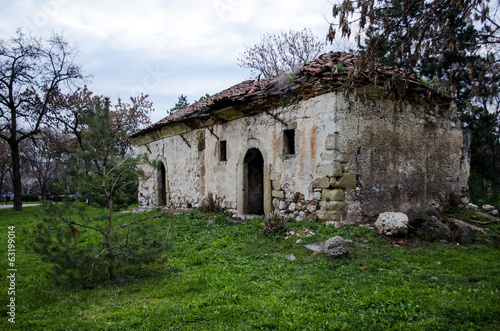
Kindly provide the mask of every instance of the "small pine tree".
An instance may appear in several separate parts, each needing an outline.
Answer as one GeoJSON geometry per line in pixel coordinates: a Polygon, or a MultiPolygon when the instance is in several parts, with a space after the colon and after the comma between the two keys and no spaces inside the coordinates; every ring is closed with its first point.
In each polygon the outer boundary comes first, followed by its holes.
{"type": "Polygon", "coordinates": [[[186,96],[182,94],[178,97],[178,100],[174,106],[174,107],[169,110],[170,115],[171,114],[189,105],[190,104],[187,99],[187,96],[186,96]]]}
{"type": "Polygon", "coordinates": [[[110,128],[109,100],[100,103],[98,99],[93,109],[80,109],[81,117],[84,124],[82,146],[76,153],[73,175],[74,181],[80,196],[98,202],[107,208],[106,216],[101,214],[90,217],[86,209],[64,208],[49,207],[48,216],[39,226],[35,235],[34,250],[46,260],[54,265],[54,276],[66,274],[78,277],[98,279],[105,272],[110,280],[117,279],[117,271],[131,264],[144,263],[161,253],[161,246],[158,234],[154,231],[148,232],[143,221],[134,220],[124,224],[115,224],[114,210],[115,204],[124,205],[127,201],[126,188],[137,184],[138,179],[141,174],[137,166],[139,157],[129,153],[123,157],[119,153],[120,140],[126,138],[119,134],[112,134],[110,128]],[[90,230],[93,234],[80,239],[80,233],[88,233],[90,230]]]}

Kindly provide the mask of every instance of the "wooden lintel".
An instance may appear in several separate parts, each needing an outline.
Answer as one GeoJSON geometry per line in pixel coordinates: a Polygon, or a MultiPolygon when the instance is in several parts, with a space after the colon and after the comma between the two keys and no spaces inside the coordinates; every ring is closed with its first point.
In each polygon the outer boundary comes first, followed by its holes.
{"type": "Polygon", "coordinates": [[[213,129],[214,128],[210,127],[208,129],[211,134],[215,137],[216,137],[217,140],[221,140],[220,139],[213,131],[213,129]]]}
{"type": "Polygon", "coordinates": [[[282,124],[286,126],[288,125],[288,124],[277,116],[270,112],[271,111],[265,110],[263,111],[265,112],[270,116],[274,118],[274,119],[278,121],[282,124]]]}
{"type": "Polygon", "coordinates": [[[189,147],[190,149],[191,147],[191,145],[189,143],[182,134],[179,134],[179,135],[183,140],[189,147]]]}

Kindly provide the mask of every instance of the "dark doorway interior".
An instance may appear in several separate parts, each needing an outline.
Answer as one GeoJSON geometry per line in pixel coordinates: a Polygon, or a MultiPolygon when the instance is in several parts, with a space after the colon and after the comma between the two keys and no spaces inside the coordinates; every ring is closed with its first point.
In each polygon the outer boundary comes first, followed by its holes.
{"type": "Polygon", "coordinates": [[[250,214],[255,214],[260,215],[264,214],[264,189],[263,184],[264,172],[263,168],[264,164],[263,156],[259,150],[254,148],[248,150],[244,158],[245,168],[245,182],[246,186],[245,203],[245,213],[250,214]]]}
{"type": "Polygon", "coordinates": [[[165,206],[166,204],[166,171],[165,167],[163,163],[162,162],[158,170],[158,191],[159,197],[158,205],[161,206],[165,206]]]}

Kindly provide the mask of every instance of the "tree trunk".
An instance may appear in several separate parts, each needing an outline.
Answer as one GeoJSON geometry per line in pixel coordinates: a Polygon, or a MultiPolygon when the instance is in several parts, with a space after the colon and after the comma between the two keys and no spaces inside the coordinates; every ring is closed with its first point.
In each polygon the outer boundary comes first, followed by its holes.
{"type": "Polygon", "coordinates": [[[14,192],[14,206],[13,211],[22,211],[22,185],[20,169],[20,164],[19,145],[17,141],[8,141],[11,149],[12,165],[12,176],[14,192]]]}
{"type": "Polygon", "coordinates": [[[108,269],[109,276],[109,280],[114,280],[116,279],[116,275],[115,274],[113,260],[112,262],[111,260],[110,265],[108,269]]]}
{"type": "Polygon", "coordinates": [[[109,280],[115,280],[116,278],[114,267],[114,255],[112,252],[112,248],[111,243],[109,238],[111,234],[112,230],[113,207],[113,203],[112,196],[107,194],[106,190],[104,188],[104,192],[105,192],[108,199],[109,214],[108,215],[108,228],[106,242],[107,249],[110,251],[109,256],[110,262],[108,270],[109,276],[109,280]]]}

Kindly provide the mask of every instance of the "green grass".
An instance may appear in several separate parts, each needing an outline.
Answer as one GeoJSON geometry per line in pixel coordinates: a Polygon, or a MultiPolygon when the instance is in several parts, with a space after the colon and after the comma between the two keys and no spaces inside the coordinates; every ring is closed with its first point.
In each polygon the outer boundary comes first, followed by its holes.
{"type": "MultiPolygon", "coordinates": [[[[281,237],[264,237],[261,232],[262,218],[243,224],[229,222],[223,214],[201,214],[196,212],[180,215],[162,215],[157,212],[150,213],[148,222],[152,222],[156,231],[165,235],[170,224],[169,237],[174,241],[166,263],[153,263],[118,281],[99,285],[90,290],[71,284],[56,286],[44,276],[50,266],[41,262],[40,258],[28,250],[29,237],[21,230],[34,228],[40,207],[30,207],[19,213],[0,209],[1,240],[0,251],[3,270],[7,274],[7,226],[16,226],[16,325],[7,322],[7,277],[1,279],[2,297],[0,329],[41,330],[356,330],[500,330],[500,249],[485,241],[471,246],[459,246],[449,243],[408,241],[396,248],[367,228],[347,227],[342,231],[312,221],[288,224],[291,231],[299,232],[308,229],[316,233],[314,237],[293,238],[286,240],[281,237]],[[350,259],[332,260],[304,249],[303,244],[327,240],[336,234],[358,242],[350,259]],[[293,253],[298,260],[292,262],[284,257],[293,253]]],[[[134,217],[129,214],[119,214],[118,221],[134,217]]]]}

